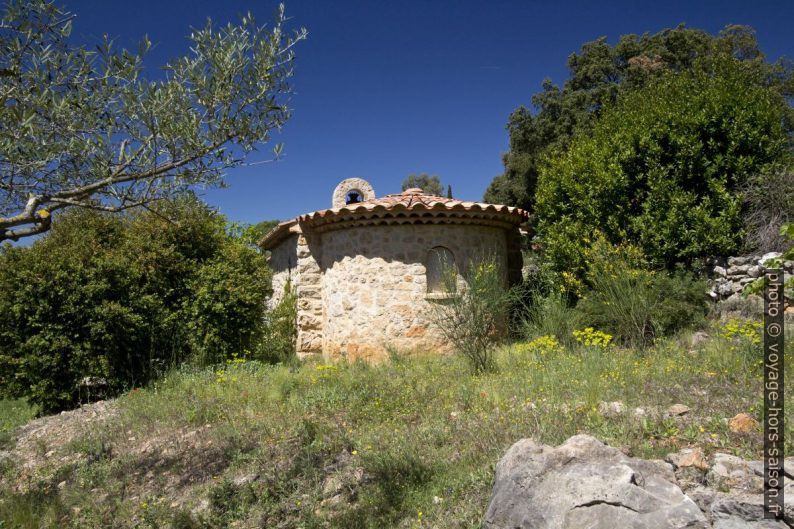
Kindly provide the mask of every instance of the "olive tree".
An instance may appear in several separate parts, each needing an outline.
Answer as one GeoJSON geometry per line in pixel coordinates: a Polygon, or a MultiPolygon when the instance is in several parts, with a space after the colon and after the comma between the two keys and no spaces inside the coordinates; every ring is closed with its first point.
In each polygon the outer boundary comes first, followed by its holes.
{"type": "MultiPolygon", "coordinates": [[[[167,63],[164,75],[151,81],[144,78],[143,59],[151,43],[144,37],[137,51],[118,50],[107,37],[93,49],[77,46],[68,40],[75,16],[46,0],[10,0],[0,23],[0,241],[28,236],[49,230],[54,211],[76,206],[115,212],[175,195],[189,187],[222,185],[224,170],[242,164],[248,154],[270,141],[272,132],[281,128],[289,117],[290,79],[293,73],[294,45],[307,37],[306,29],[287,31],[283,4],[279,7],[273,24],[260,27],[249,13],[237,24],[214,28],[211,21],[190,33],[190,52],[167,63]]],[[[277,158],[282,146],[276,145],[272,151],[277,158]]]]}

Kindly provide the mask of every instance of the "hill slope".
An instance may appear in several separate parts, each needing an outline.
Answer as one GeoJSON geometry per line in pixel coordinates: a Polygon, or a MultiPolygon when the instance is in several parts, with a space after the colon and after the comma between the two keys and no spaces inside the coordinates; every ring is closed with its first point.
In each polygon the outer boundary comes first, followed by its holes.
{"type": "Polygon", "coordinates": [[[307,363],[299,366],[269,366],[238,360],[216,369],[176,371],[150,387],[133,390],[118,399],[35,420],[16,431],[1,454],[0,517],[7,527],[124,527],[147,528],[254,527],[431,527],[448,528],[479,527],[490,495],[495,463],[516,440],[529,437],[553,446],[578,433],[589,433],[635,457],[658,457],[697,444],[707,453],[732,452],[743,457],[759,457],[761,445],[759,432],[733,433],[727,420],[742,411],[758,416],[761,404],[759,347],[750,334],[732,333],[727,324],[715,327],[704,342],[684,336],[643,353],[619,348],[559,350],[537,341],[505,349],[498,354],[499,373],[473,377],[458,357],[414,357],[383,365],[307,363]],[[675,419],[665,412],[671,404],[687,405],[691,411],[675,419]],[[620,400],[622,407],[606,403],[620,400]]]}

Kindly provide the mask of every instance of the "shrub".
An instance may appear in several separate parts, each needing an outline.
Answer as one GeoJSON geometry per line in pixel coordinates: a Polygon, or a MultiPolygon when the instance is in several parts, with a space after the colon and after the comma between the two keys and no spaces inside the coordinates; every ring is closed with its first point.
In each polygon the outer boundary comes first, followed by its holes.
{"type": "Polygon", "coordinates": [[[611,244],[635,243],[654,266],[672,269],[677,262],[688,263],[699,257],[732,254],[742,247],[745,235],[742,214],[742,191],[749,179],[769,164],[784,159],[787,139],[782,126],[786,104],[782,97],[764,84],[759,74],[734,59],[720,59],[704,70],[664,74],[642,89],[623,95],[614,106],[605,109],[591,132],[574,136],[569,147],[552,154],[540,169],[536,198],[537,233],[556,271],[569,271],[581,279],[587,274],[586,249],[596,232],[601,232],[611,244]]]}
{"type": "Polygon", "coordinates": [[[612,341],[613,336],[595,329],[592,327],[587,327],[583,329],[573,331],[573,336],[576,341],[587,347],[592,347],[602,349],[606,349],[612,341]]]}
{"type": "Polygon", "coordinates": [[[121,217],[85,210],[74,210],[62,215],[50,233],[26,248],[5,246],[0,249],[0,396],[12,398],[23,397],[46,413],[68,408],[86,398],[84,388],[91,386],[93,396],[109,396],[130,387],[142,385],[168,368],[190,358],[194,353],[204,358],[217,358],[249,343],[260,328],[267,286],[264,258],[224,233],[225,219],[193,197],[160,204],[160,212],[137,211],[121,217]]]}
{"type": "Polygon", "coordinates": [[[523,258],[524,266],[522,272],[522,282],[512,288],[510,315],[510,330],[514,338],[524,338],[523,326],[530,314],[532,308],[542,299],[546,297],[557,288],[557,275],[543,259],[540,253],[533,251],[523,251],[523,258]]]}
{"type": "Polygon", "coordinates": [[[794,167],[770,167],[769,169],[751,178],[748,183],[744,192],[745,210],[745,220],[747,232],[747,245],[749,250],[763,253],[783,250],[792,246],[792,242],[786,239],[784,232],[780,229],[788,222],[794,222],[794,167]]]}
{"type": "Polygon", "coordinates": [[[516,346],[516,350],[520,353],[534,353],[542,356],[562,352],[563,349],[559,342],[552,336],[544,335],[536,338],[528,342],[519,344],[516,346]]]}
{"type": "Polygon", "coordinates": [[[527,356],[530,360],[542,366],[545,365],[550,358],[564,353],[564,349],[554,337],[545,335],[536,338],[528,342],[520,343],[515,346],[515,350],[519,353],[527,356]]]}
{"type": "Polygon", "coordinates": [[[544,297],[536,299],[533,304],[529,307],[528,316],[523,323],[523,334],[528,339],[543,336],[552,336],[559,342],[567,346],[573,345],[573,331],[581,327],[584,322],[581,312],[571,304],[565,294],[555,291],[544,297]]]}
{"type": "Polygon", "coordinates": [[[466,358],[475,374],[495,370],[492,348],[507,335],[507,325],[512,295],[511,291],[505,287],[505,280],[501,270],[493,258],[486,258],[470,265],[466,279],[466,286],[460,289],[457,272],[449,266],[442,273],[446,298],[434,300],[430,314],[433,322],[451,343],[456,350],[466,358]]]}
{"type": "Polygon", "coordinates": [[[28,248],[4,247],[0,253],[0,393],[9,398],[23,397],[40,406],[42,412],[51,412],[71,406],[79,400],[80,382],[84,379],[101,380],[113,392],[148,379],[161,363],[182,356],[183,351],[175,350],[169,338],[168,310],[162,298],[153,295],[147,284],[145,270],[129,265],[129,258],[115,246],[124,229],[124,221],[94,213],[74,214],[64,216],[51,233],[28,248]]]}
{"type": "Polygon", "coordinates": [[[715,323],[714,329],[716,336],[716,341],[722,349],[729,353],[734,359],[742,362],[741,369],[746,372],[757,372],[763,370],[763,358],[762,344],[763,340],[762,331],[762,321],[750,319],[732,317],[723,322],[715,323]]]}
{"type": "Polygon", "coordinates": [[[294,289],[289,281],[285,285],[283,294],[279,303],[270,311],[266,315],[262,338],[255,352],[255,358],[261,361],[271,363],[286,362],[295,357],[297,333],[297,297],[294,289]]]}
{"type": "Polygon", "coordinates": [[[270,292],[270,276],[264,256],[252,248],[238,241],[231,240],[220,249],[217,256],[199,267],[190,283],[190,295],[185,301],[185,311],[193,358],[201,365],[208,365],[220,362],[234,354],[246,354],[252,352],[265,333],[262,323],[265,313],[265,300],[270,292]]]}
{"type": "Polygon", "coordinates": [[[642,347],[650,345],[658,337],[671,334],[687,326],[694,325],[703,320],[707,310],[705,283],[684,272],[670,273],[628,268],[618,272],[605,271],[591,276],[592,290],[578,304],[588,322],[597,328],[612,334],[625,344],[642,347]]]}

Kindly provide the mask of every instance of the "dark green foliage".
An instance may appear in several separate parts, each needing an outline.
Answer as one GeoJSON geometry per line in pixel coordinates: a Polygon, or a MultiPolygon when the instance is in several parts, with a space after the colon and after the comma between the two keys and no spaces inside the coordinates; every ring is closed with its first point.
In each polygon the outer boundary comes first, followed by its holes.
{"type": "Polygon", "coordinates": [[[410,174],[402,183],[401,188],[404,191],[411,188],[421,188],[425,194],[441,196],[442,194],[443,187],[437,175],[429,175],[426,173],[417,174],[410,174]]]}
{"type": "Polygon", "coordinates": [[[196,200],[191,198],[160,204],[161,212],[141,212],[123,217],[83,210],[63,214],[54,230],[28,248],[3,247],[0,251],[0,390],[4,397],[24,397],[47,413],[67,408],[83,400],[111,395],[130,387],[143,384],[166,369],[192,356],[200,360],[216,360],[235,351],[242,354],[258,331],[269,286],[264,258],[255,250],[224,233],[225,219],[196,200]],[[164,213],[175,221],[164,220],[164,213]]]}
{"type": "MultiPolygon", "coordinates": [[[[706,284],[689,273],[679,270],[672,272],[651,270],[638,249],[629,245],[618,246],[610,244],[601,236],[589,242],[583,257],[588,264],[588,274],[580,279],[567,272],[560,274],[558,288],[541,291],[529,306],[528,316],[523,323],[523,334],[530,339],[544,335],[552,336],[567,347],[574,346],[573,331],[590,326],[614,336],[620,343],[637,347],[649,347],[658,337],[671,335],[685,328],[697,326],[703,322],[707,311],[706,284]]],[[[535,277],[542,281],[544,274],[535,273],[535,277]]]]}
{"type": "MultiPolygon", "coordinates": [[[[531,338],[546,334],[558,334],[553,330],[545,332],[546,327],[558,327],[553,324],[547,326],[542,320],[547,315],[547,310],[542,307],[546,302],[554,302],[555,294],[559,294],[557,276],[543,260],[541,255],[532,251],[524,251],[523,256],[523,278],[521,283],[513,287],[514,294],[512,299],[510,331],[515,337],[527,337],[531,338]]],[[[558,340],[563,340],[563,336],[558,336],[558,340]]],[[[551,309],[557,308],[557,303],[551,309]]],[[[567,305],[563,299],[562,304],[567,305]]],[[[560,317],[566,317],[563,313],[560,317]]]]}
{"type": "Polygon", "coordinates": [[[297,336],[297,294],[289,281],[285,285],[281,300],[271,311],[267,313],[262,338],[255,352],[254,357],[259,360],[270,363],[286,362],[295,356],[295,347],[297,336]]]}
{"type": "Polygon", "coordinates": [[[185,301],[185,316],[195,360],[204,365],[216,363],[236,354],[250,356],[262,336],[263,304],[270,291],[270,274],[261,255],[240,241],[230,241],[220,254],[205,263],[198,269],[189,286],[191,294],[185,301]]]}
{"type": "Polygon", "coordinates": [[[250,226],[245,230],[244,234],[253,244],[257,244],[265,235],[279,224],[280,220],[266,220],[250,226]]]}
{"type": "Polygon", "coordinates": [[[569,347],[573,346],[575,341],[572,332],[583,328],[588,322],[580,310],[574,306],[567,296],[556,291],[552,291],[544,296],[539,296],[533,299],[522,325],[522,334],[529,340],[541,336],[552,336],[560,343],[569,347]]]}
{"type": "MultiPolygon", "coordinates": [[[[615,46],[610,46],[603,37],[583,45],[580,52],[572,54],[568,60],[570,77],[561,89],[546,79],[541,91],[532,97],[532,105],[538,110],[534,113],[522,105],[511,114],[507,126],[510,140],[509,149],[503,158],[505,173],[496,177],[484,195],[486,201],[520,206],[531,211],[535,208],[535,194],[542,157],[551,148],[565,148],[576,133],[584,134],[592,128],[604,108],[614,103],[621,95],[638,90],[657,78],[669,74],[711,69],[711,63],[729,57],[735,58],[759,74],[753,83],[771,88],[781,94],[791,96],[794,91],[794,75],[781,63],[772,65],[765,62],[752,28],[744,26],[728,26],[715,37],[699,29],[681,26],[654,34],[623,35],[615,46]]],[[[788,132],[794,129],[793,112],[783,104],[785,115],[785,127],[788,132]]]]}
{"type": "Polygon", "coordinates": [[[636,244],[652,265],[672,268],[675,263],[690,263],[699,257],[730,254],[741,249],[744,239],[741,191],[752,175],[785,155],[787,136],[783,127],[785,103],[775,90],[764,87],[758,70],[732,58],[711,62],[711,68],[660,76],[642,89],[622,96],[615,106],[605,111],[589,133],[576,135],[566,150],[555,153],[541,169],[537,192],[537,230],[548,256],[557,271],[569,271],[581,279],[587,272],[585,255],[592,240],[602,234],[611,244],[636,244]]]}
{"type": "Polygon", "coordinates": [[[782,250],[792,245],[782,236],[781,229],[786,223],[794,221],[794,166],[776,166],[770,167],[762,173],[753,176],[748,183],[744,194],[745,210],[745,221],[747,233],[747,244],[748,250],[763,253],[782,250]]]}
{"type": "Polygon", "coordinates": [[[139,271],[127,266],[128,257],[112,248],[122,229],[121,221],[98,214],[64,216],[62,225],[51,236],[36,242],[30,249],[6,247],[2,250],[0,272],[0,386],[5,397],[26,397],[47,412],[70,406],[79,399],[79,383],[83,377],[101,378],[110,383],[112,391],[147,379],[165,355],[180,354],[162,341],[167,333],[167,310],[162,299],[150,295],[139,271]]]}

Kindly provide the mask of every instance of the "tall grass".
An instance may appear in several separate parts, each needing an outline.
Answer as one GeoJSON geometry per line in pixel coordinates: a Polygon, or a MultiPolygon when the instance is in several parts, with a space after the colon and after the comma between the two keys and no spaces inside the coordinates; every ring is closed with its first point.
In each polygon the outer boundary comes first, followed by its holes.
{"type": "Polygon", "coordinates": [[[0,399],[0,450],[11,441],[13,431],[19,426],[31,420],[36,415],[36,408],[27,403],[24,399],[12,399],[8,400],[0,399]]]}
{"type": "Polygon", "coordinates": [[[570,346],[574,346],[573,331],[581,328],[586,322],[583,313],[572,305],[564,294],[554,291],[544,297],[536,297],[533,304],[529,307],[527,315],[522,324],[523,333],[525,337],[530,338],[541,336],[554,336],[560,343],[570,346]]]}
{"type": "Polygon", "coordinates": [[[609,270],[601,271],[591,276],[592,290],[580,301],[579,306],[589,323],[617,337],[625,344],[636,347],[647,347],[660,337],[673,334],[684,328],[704,323],[707,310],[705,282],[694,279],[689,273],[668,274],[664,272],[629,268],[621,271],[609,270]]]}

